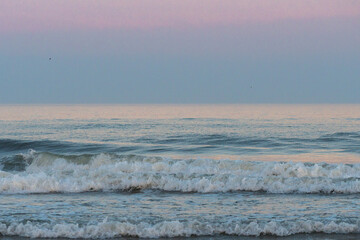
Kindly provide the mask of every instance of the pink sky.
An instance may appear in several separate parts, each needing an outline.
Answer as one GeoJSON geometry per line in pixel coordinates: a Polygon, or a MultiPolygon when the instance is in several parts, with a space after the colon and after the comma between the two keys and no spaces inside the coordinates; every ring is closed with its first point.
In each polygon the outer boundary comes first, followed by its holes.
{"type": "Polygon", "coordinates": [[[176,27],[174,28],[215,26],[228,25],[239,25],[251,22],[267,22],[286,19],[303,19],[360,16],[360,1],[354,0],[227,0],[101,0],[0,0],[0,32],[9,32],[63,30],[75,30],[80,29],[84,30],[99,29],[149,29],[163,27],[176,27]]]}

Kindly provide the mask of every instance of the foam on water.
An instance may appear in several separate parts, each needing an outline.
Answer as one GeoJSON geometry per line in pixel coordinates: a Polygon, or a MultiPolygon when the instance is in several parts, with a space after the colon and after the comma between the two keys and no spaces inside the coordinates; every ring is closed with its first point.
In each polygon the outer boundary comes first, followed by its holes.
{"type": "Polygon", "coordinates": [[[360,229],[359,223],[350,223],[342,222],[336,223],[332,221],[328,222],[312,221],[277,222],[273,221],[262,223],[254,221],[231,221],[224,223],[212,223],[204,221],[187,221],[183,222],[177,221],[165,221],[152,224],[144,222],[139,223],[121,222],[108,222],[105,220],[97,224],[81,226],[77,224],[59,223],[55,224],[43,223],[42,224],[29,222],[25,223],[14,223],[8,224],[0,223],[0,235],[9,236],[18,236],[36,238],[56,238],[60,237],[73,238],[107,238],[127,236],[146,238],[173,237],[206,236],[212,236],[221,234],[226,235],[249,236],[271,235],[280,236],[285,236],[302,233],[359,233],[360,229]]]}
{"type": "Polygon", "coordinates": [[[64,156],[47,153],[37,153],[33,151],[23,156],[25,161],[28,165],[24,171],[0,171],[0,193],[37,193],[60,192],[109,191],[125,190],[156,189],[168,191],[197,192],[207,193],[212,192],[245,191],[263,191],[271,193],[360,193],[360,164],[354,164],[299,163],[289,162],[263,162],[224,160],[196,159],[179,160],[156,157],[146,157],[131,155],[101,154],[95,155],[64,156]]]}

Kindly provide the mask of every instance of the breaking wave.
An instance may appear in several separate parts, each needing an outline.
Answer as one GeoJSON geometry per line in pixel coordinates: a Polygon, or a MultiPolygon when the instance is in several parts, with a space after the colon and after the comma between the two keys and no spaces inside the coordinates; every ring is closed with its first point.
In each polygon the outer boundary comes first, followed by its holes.
{"type": "Polygon", "coordinates": [[[25,167],[23,171],[0,170],[0,193],[40,193],[63,192],[110,191],[128,191],[150,189],[169,191],[192,192],[208,193],[213,192],[248,191],[262,191],[270,193],[360,193],[360,164],[295,163],[291,162],[262,162],[231,160],[192,159],[179,160],[159,157],[148,157],[132,155],[119,155],[115,154],[75,155],[69,156],[31,151],[27,154],[18,155],[25,167]]]}
{"type": "Polygon", "coordinates": [[[154,224],[145,223],[117,222],[108,222],[105,220],[97,224],[82,226],[78,224],[63,223],[61,224],[37,223],[28,222],[26,223],[14,223],[8,224],[0,223],[0,235],[9,236],[16,236],[36,238],[57,238],[61,237],[70,238],[101,238],[126,237],[154,238],[165,237],[179,237],[202,236],[226,235],[243,236],[256,236],[265,235],[286,236],[303,233],[359,233],[360,229],[359,223],[351,223],[341,222],[337,223],[332,221],[328,222],[312,221],[279,222],[273,221],[264,223],[260,223],[255,221],[231,221],[224,223],[212,223],[201,221],[189,221],[185,222],[175,221],[165,221],[154,224]]]}

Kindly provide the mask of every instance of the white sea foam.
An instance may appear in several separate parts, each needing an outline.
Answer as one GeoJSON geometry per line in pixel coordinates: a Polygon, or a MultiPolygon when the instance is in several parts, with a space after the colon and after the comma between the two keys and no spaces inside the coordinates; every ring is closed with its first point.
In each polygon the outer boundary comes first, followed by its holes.
{"type": "Polygon", "coordinates": [[[31,162],[24,172],[8,172],[0,171],[0,193],[36,193],[59,192],[70,192],[126,190],[137,189],[157,189],[169,191],[198,192],[259,191],[274,193],[360,193],[360,165],[330,164],[321,163],[317,164],[302,163],[260,162],[200,159],[192,160],[177,160],[152,157],[130,156],[122,156],[107,154],[76,156],[63,156],[45,153],[31,152],[25,160],[31,162]]]}
{"type": "Polygon", "coordinates": [[[108,238],[126,236],[145,238],[204,236],[211,236],[220,234],[244,236],[253,236],[266,235],[285,236],[302,233],[359,233],[360,228],[359,223],[349,223],[343,222],[337,223],[333,222],[305,221],[298,221],[289,223],[272,221],[267,223],[249,222],[238,222],[232,221],[225,223],[214,223],[195,221],[184,222],[176,221],[165,221],[154,224],[145,223],[115,222],[107,222],[106,220],[98,224],[81,226],[77,224],[61,223],[63,224],[39,224],[30,222],[24,223],[14,223],[8,224],[0,223],[0,235],[9,236],[18,236],[36,238],[56,238],[60,237],[73,238],[108,238]]]}

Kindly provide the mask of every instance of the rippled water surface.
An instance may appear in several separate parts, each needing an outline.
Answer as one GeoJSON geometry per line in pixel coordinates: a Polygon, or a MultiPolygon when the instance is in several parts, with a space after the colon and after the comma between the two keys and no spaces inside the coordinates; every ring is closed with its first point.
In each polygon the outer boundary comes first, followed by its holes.
{"type": "Polygon", "coordinates": [[[357,239],[360,235],[360,105],[93,105],[72,105],[4,106],[0,107],[0,238],[113,238],[123,237],[158,238],[192,237],[222,239],[234,238],[249,239],[255,238],[312,239],[357,239]]]}

